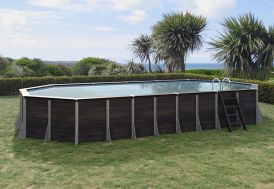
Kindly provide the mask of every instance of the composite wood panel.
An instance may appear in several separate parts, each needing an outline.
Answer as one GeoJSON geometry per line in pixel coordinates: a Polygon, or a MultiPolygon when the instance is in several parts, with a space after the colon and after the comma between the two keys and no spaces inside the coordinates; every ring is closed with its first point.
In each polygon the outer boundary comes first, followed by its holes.
{"type": "Polygon", "coordinates": [[[153,97],[148,97],[135,97],[135,124],[136,136],[138,137],[153,136],[154,132],[153,133],[154,129],[154,102],[153,97]]]}
{"type": "Polygon", "coordinates": [[[109,108],[110,126],[109,124],[110,130],[110,135],[111,139],[117,139],[126,138],[130,138],[131,136],[131,98],[119,98],[115,99],[111,99],[110,101],[109,108]]]}
{"type": "Polygon", "coordinates": [[[29,138],[34,138],[43,139],[45,136],[46,130],[48,123],[48,101],[47,99],[37,98],[26,98],[26,137],[29,138]]]}
{"type": "Polygon", "coordinates": [[[52,133],[51,134],[52,140],[63,141],[67,141],[74,142],[75,138],[75,101],[65,100],[54,99],[51,104],[52,108],[52,114],[51,129],[52,133]]]}
{"type": "Polygon", "coordinates": [[[79,140],[80,142],[89,141],[101,141],[106,140],[106,100],[102,99],[98,99],[94,100],[87,100],[79,101],[79,140]]]}
{"type": "Polygon", "coordinates": [[[202,130],[206,130],[215,129],[215,94],[213,93],[204,93],[206,94],[201,93],[200,95],[199,93],[199,116],[201,127],[202,130]]]}
{"type": "Polygon", "coordinates": [[[157,118],[158,128],[159,134],[176,133],[176,96],[174,95],[168,95],[166,96],[161,96],[157,97],[157,118]]]}
{"type": "Polygon", "coordinates": [[[183,95],[179,95],[179,118],[181,129],[182,132],[191,131],[195,131],[196,129],[196,95],[194,94],[181,94],[183,95]]]}

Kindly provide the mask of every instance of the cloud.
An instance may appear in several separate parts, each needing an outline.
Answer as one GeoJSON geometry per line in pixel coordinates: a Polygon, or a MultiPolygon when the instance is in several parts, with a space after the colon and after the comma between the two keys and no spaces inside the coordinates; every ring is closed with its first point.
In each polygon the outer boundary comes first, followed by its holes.
{"type": "Polygon", "coordinates": [[[30,5],[37,6],[50,9],[54,9],[68,11],[84,12],[88,12],[99,8],[107,6],[107,0],[27,0],[27,1],[30,5]]]}
{"type": "Polygon", "coordinates": [[[15,31],[26,32],[31,31],[33,25],[41,23],[45,24],[46,23],[50,23],[57,22],[62,18],[54,13],[49,11],[42,11],[44,12],[38,11],[23,11],[7,9],[0,9],[0,29],[1,31],[10,32],[17,32],[15,31]]]}
{"type": "Polygon", "coordinates": [[[141,9],[145,9],[145,10],[154,8],[160,4],[162,4],[161,1],[162,0],[111,0],[111,2],[113,9],[122,11],[129,10],[141,9]]]}
{"type": "Polygon", "coordinates": [[[175,3],[180,6],[180,9],[185,10],[186,10],[199,14],[212,18],[215,17],[219,17],[227,13],[236,6],[237,2],[237,0],[227,0],[223,1],[219,0],[171,0],[172,3],[175,3]]]}
{"type": "Polygon", "coordinates": [[[147,13],[145,11],[141,10],[135,10],[133,11],[132,11],[130,15],[126,16],[120,16],[119,18],[130,23],[132,25],[133,25],[137,24],[141,22],[147,17],[147,13]]]}
{"type": "Polygon", "coordinates": [[[149,10],[154,9],[164,2],[160,0],[149,0],[151,1],[143,0],[27,0],[28,3],[33,6],[37,6],[52,10],[71,11],[68,13],[75,12],[90,12],[94,11],[105,12],[103,11],[112,12],[125,13],[132,12],[126,16],[118,16],[118,18],[124,20],[133,25],[138,23],[144,20],[147,15],[146,11],[149,10]]]}
{"type": "Polygon", "coordinates": [[[25,56],[32,58],[38,57],[47,60],[78,60],[84,57],[91,56],[114,59],[119,61],[124,62],[130,57],[130,53],[128,49],[128,43],[132,40],[133,36],[132,35],[120,34],[118,33],[107,37],[104,35],[94,35],[92,36],[88,34],[79,36],[71,35],[67,35],[59,36],[43,34],[11,34],[4,36],[0,34],[0,44],[1,54],[12,57],[17,58],[25,56]]]}
{"type": "Polygon", "coordinates": [[[150,1],[144,0],[27,0],[27,1],[30,5],[37,6],[45,8],[62,10],[79,11],[79,12],[84,11],[82,12],[97,10],[106,10],[125,11],[130,11],[138,9],[148,9],[153,8],[159,4],[161,0],[148,0],[150,1]]]}

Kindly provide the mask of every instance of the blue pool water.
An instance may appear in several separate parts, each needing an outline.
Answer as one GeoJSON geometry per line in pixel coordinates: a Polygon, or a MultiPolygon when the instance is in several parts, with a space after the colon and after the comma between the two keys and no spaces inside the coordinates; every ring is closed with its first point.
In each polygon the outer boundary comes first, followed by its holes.
{"type": "MultiPolygon", "coordinates": [[[[136,96],[150,95],[169,94],[175,93],[198,92],[205,92],[212,91],[212,83],[208,81],[189,81],[185,80],[183,81],[167,81],[145,82],[140,82],[104,84],[77,85],[63,85],[59,86],[45,87],[33,89],[28,89],[29,94],[33,96],[55,97],[72,98],[91,98],[114,97],[121,97],[133,95],[136,96]]],[[[249,89],[250,85],[232,83],[232,84],[225,83],[223,89],[223,90],[242,89],[249,89]]],[[[220,88],[219,84],[215,82],[214,86],[214,90],[219,90],[220,88]]]]}

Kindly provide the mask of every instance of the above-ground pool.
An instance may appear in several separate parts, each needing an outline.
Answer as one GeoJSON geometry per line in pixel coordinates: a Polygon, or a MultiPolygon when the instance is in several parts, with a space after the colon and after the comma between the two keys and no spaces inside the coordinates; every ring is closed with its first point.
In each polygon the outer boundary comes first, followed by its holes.
{"type": "Polygon", "coordinates": [[[258,101],[258,86],[256,85],[232,82],[231,83],[223,82],[222,84],[217,82],[197,80],[167,80],[165,81],[150,81],[103,83],[67,84],[57,84],[20,89],[20,114],[17,126],[20,130],[18,135],[22,138],[36,138],[45,140],[68,141],[77,143],[88,141],[98,141],[125,138],[135,138],[149,136],[158,136],[162,134],[175,133],[179,133],[189,131],[199,131],[213,129],[218,129],[227,127],[227,119],[239,126],[239,122],[237,110],[232,108],[236,106],[235,105],[234,97],[239,105],[246,124],[256,124],[259,120],[259,113],[257,105],[258,101]],[[224,99],[229,101],[224,103],[224,99]]]}

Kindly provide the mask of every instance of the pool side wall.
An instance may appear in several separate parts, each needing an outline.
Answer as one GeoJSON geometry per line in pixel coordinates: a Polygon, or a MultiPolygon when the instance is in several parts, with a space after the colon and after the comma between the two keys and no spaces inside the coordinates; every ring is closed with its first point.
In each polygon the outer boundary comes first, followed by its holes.
{"type": "MultiPolygon", "coordinates": [[[[117,139],[132,138],[137,138],[149,136],[160,136],[164,134],[181,133],[181,132],[210,130],[218,128],[217,120],[220,120],[220,124],[222,128],[226,127],[222,108],[218,100],[217,92],[207,92],[203,93],[176,94],[153,96],[148,96],[128,97],[104,99],[70,100],[29,97],[24,97],[25,107],[20,108],[25,111],[25,115],[22,120],[25,124],[25,137],[30,138],[45,139],[59,141],[75,142],[75,144],[91,141],[109,141],[117,139]]],[[[243,90],[237,92],[239,100],[246,124],[256,124],[256,90],[243,90]]],[[[221,91],[222,95],[226,97],[233,95],[234,91],[221,91]]]]}

